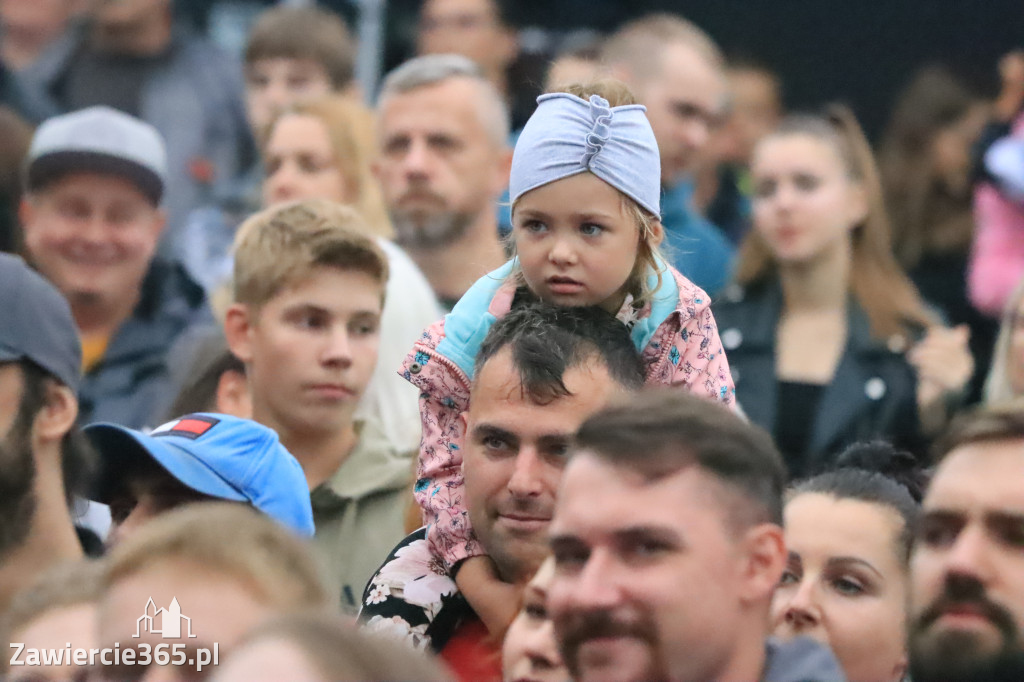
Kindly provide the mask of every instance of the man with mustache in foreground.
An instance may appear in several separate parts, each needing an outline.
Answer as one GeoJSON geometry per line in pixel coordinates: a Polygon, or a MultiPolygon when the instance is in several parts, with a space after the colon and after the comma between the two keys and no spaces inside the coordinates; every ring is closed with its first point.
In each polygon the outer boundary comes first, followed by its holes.
{"type": "Polygon", "coordinates": [[[1024,404],[1017,402],[969,414],[955,423],[939,449],[937,468],[925,498],[911,563],[910,669],[914,682],[943,682],[1011,680],[1024,679],[1024,510],[1024,404]]]}
{"type": "Polygon", "coordinates": [[[550,535],[556,569],[547,602],[563,658],[575,680],[733,682],[835,681],[845,679],[830,651],[805,637],[782,643],[767,639],[770,599],[787,563],[781,525],[784,466],[768,435],[721,406],[676,390],[648,390],[627,403],[595,413],[580,428],[560,488],[550,535]]]}
{"type": "MultiPolygon", "coordinates": [[[[547,532],[570,441],[579,424],[614,398],[639,389],[644,381],[643,365],[624,325],[600,308],[559,308],[534,304],[514,309],[492,325],[476,357],[469,410],[460,416],[464,437],[465,506],[478,539],[493,561],[499,578],[520,593],[547,555],[547,532]]],[[[501,679],[500,647],[503,634],[497,626],[488,627],[455,585],[455,571],[448,571],[427,546],[425,527],[402,540],[367,586],[360,618],[367,628],[441,655],[463,681],[501,679]]]]}
{"type": "Polygon", "coordinates": [[[381,185],[396,234],[396,239],[426,276],[441,303],[449,310],[479,277],[502,265],[507,260],[499,239],[496,204],[508,182],[511,159],[508,110],[501,95],[469,58],[455,55],[432,55],[413,59],[390,72],[383,84],[377,109],[379,153],[374,170],[381,185]]]}

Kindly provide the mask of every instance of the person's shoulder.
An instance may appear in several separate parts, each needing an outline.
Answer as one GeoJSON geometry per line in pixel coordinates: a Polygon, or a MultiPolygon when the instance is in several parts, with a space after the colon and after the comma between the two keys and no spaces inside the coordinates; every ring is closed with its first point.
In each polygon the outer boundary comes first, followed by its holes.
{"type": "Polygon", "coordinates": [[[426,540],[426,527],[410,534],[397,545],[368,583],[364,591],[359,621],[366,630],[403,642],[417,649],[428,650],[432,645],[432,637],[428,631],[442,609],[461,598],[454,580],[443,567],[442,561],[433,555],[426,540]]]}

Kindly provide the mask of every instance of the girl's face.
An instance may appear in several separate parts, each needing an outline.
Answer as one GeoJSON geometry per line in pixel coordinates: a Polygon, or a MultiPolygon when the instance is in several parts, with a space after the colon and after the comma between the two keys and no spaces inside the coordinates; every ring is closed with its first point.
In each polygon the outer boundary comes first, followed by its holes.
{"type": "Polygon", "coordinates": [[[794,133],[769,136],[756,147],[751,164],[751,172],[754,184],[753,215],[754,227],[770,248],[777,262],[784,265],[815,261],[838,248],[847,249],[851,229],[866,217],[867,204],[860,186],[850,180],[839,154],[829,143],[809,134],[794,133]]]}
{"type": "Polygon", "coordinates": [[[282,117],[274,126],[264,152],[264,160],[266,176],[263,186],[263,199],[265,207],[287,201],[306,199],[324,199],[346,204],[349,200],[344,176],[333,154],[333,150],[327,127],[320,119],[310,115],[290,114],[282,117]]]}
{"type": "Polygon", "coordinates": [[[618,191],[590,172],[584,172],[546,184],[522,195],[516,206],[513,217],[513,237],[527,287],[544,301],[561,306],[580,306],[599,305],[616,314],[624,299],[626,284],[637,258],[639,241],[639,228],[618,191]]]}
{"type": "Polygon", "coordinates": [[[560,657],[554,635],[553,625],[546,608],[546,597],[554,572],[554,562],[548,558],[525,589],[522,608],[506,633],[503,648],[503,679],[507,682],[530,680],[541,682],[560,682],[571,678],[560,657]]]}
{"type": "Polygon", "coordinates": [[[839,499],[820,493],[803,493],[790,500],[784,510],[785,541],[789,549],[788,565],[772,600],[772,622],[775,635],[785,638],[801,635],[813,638],[832,648],[850,682],[880,682],[900,680],[906,668],[905,636],[907,572],[898,550],[902,520],[896,512],[880,505],[857,500],[839,499]]]}
{"type": "Polygon", "coordinates": [[[1007,359],[1007,373],[1011,387],[1015,395],[1024,395],[1024,297],[1018,307],[1015,313],[1012,324],[1010,347],[1008,351],[1009,355],[1007,359]]]}

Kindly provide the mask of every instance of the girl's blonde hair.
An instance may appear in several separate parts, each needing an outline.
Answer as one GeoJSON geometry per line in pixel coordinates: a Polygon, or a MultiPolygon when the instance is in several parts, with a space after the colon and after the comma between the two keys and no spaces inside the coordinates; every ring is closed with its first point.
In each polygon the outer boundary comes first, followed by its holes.
{"type": "Polygon", "coordinates": [[[267,140],[280,120],[289,115],[311,116],[321,121],[326,127],[331,144],[331,153],[344,178],[346,188],[355,195],[348,202],[362,217],[372,235],[390,239],[394,235],[380,186],[370,170],[376,152],[373,117],[371,112],[359,103],[346,96],[331,95],[323,97],[299,102],[282,110],[268,128],[267,140]]]}
{"type": "Polygon", "coordinates": [[[1020,396],[1011,385],[1009,375],[1010,354],[1012,338],[1018,315],[1018,311],[1024,301],[1024,279],[1022,279],[1008,300],[1003,312],[1002,320],[998,336],[995,345],[992,362],[984,387],[984,403],[993,404],[1011,400],[1020,396]]]}
{"type": "MultiPolygon", "coordinates": [[[[638,228],[638,251],[634,267],[626,283],[626,291],[633,296],[633,305],[639,308],[652,301],[661,284],[664,270],[658,247],[654,240],[661,218],[644,209],[633,199],[617,189],[623,212],[634,221],[638,228]],[[652,288],[648,282],[648,276],[652,271],[657,275],[656,285],[652,288]]],[[[577,96],[585,100],[595,94],[607,100],[611,107],[638,104],[637,99],[623,82],[610,78],[603,78],[591,82],[571,84],[556,90],[577,96]]],[[[510,276],[516,278],[517,286],[526,286],[521,270],[517,268],[510,276]]],[[[514,232],[510,232],[506,240],[508,251],[515,255],[514,232]]],[[[518,202],[513,202],[511,209],[513,216],[518,202]]]]}
{"type": "MultiPolygon", "coordinates": [[[[865,218],[851,230],[852,264],[850,270],[850,290],[868,318],[873,336],[884,340],[896,335],[906,336],[911,327],[928,327],[936,322],[925,306],[913,284],[897,263],[892,251],[888,218],[884,207],[879,176],[872,152],[854,115],[847,107],[834,105],[827,108],[824,115],[790,115],[766,139],[805,134],[823,142],[835,150],[842,162],[850,180],[861,187],[866,196],[868,208],[865,218]]],[[[745,286],[757,284],[774,276],[777,266],[769,246],[756,230],[750,230],[739,251],[735,280],[745,286]]]]}

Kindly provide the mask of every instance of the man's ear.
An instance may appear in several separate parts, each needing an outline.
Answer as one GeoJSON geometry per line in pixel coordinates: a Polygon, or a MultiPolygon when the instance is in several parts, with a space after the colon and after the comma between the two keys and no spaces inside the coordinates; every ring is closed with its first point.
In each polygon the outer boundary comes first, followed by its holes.
{"type": "Polygon", "coordinates": [[[78,415],[79,407],[77,398],[70,388],[53,380],[47,380],[45,386],[45,404],[37,415],[33,424],[33,437],[39,441],[60,442],[73,427],[78,415]]]}
{"type": "Polygon", "coordinates": [[[161,234],[162,235],[167,225],[167,214],[165,210],[161,209],[156,209],[153,219],[153,228],[158,238],[161,234]]]}
{"type": "Polygon", "coordinates": [[[235,356],[245,364],[249,364],[252,360],[251,332],[255,323],[255,313],[247,304],[233,303],[226,311],[224,323],[224,332],[228,347],[235,356]]]}
{"type": "Polygon", "coordinates": [[[23,230],[27,226],[31,225],[34,219],[35,207],[31,200],[27,197],[23,197],[19,202],[18,211],[18,218],[23,230]]]}
{"type": "Polygon", "coordinates": [[[751,528],[743,535],[741,551],[741,586],[739,595],[742,601],[751,603],[770,599],[785,569],[787,558],[787,552],[782,528],[776,524],[764,523],[751,528]]]}

